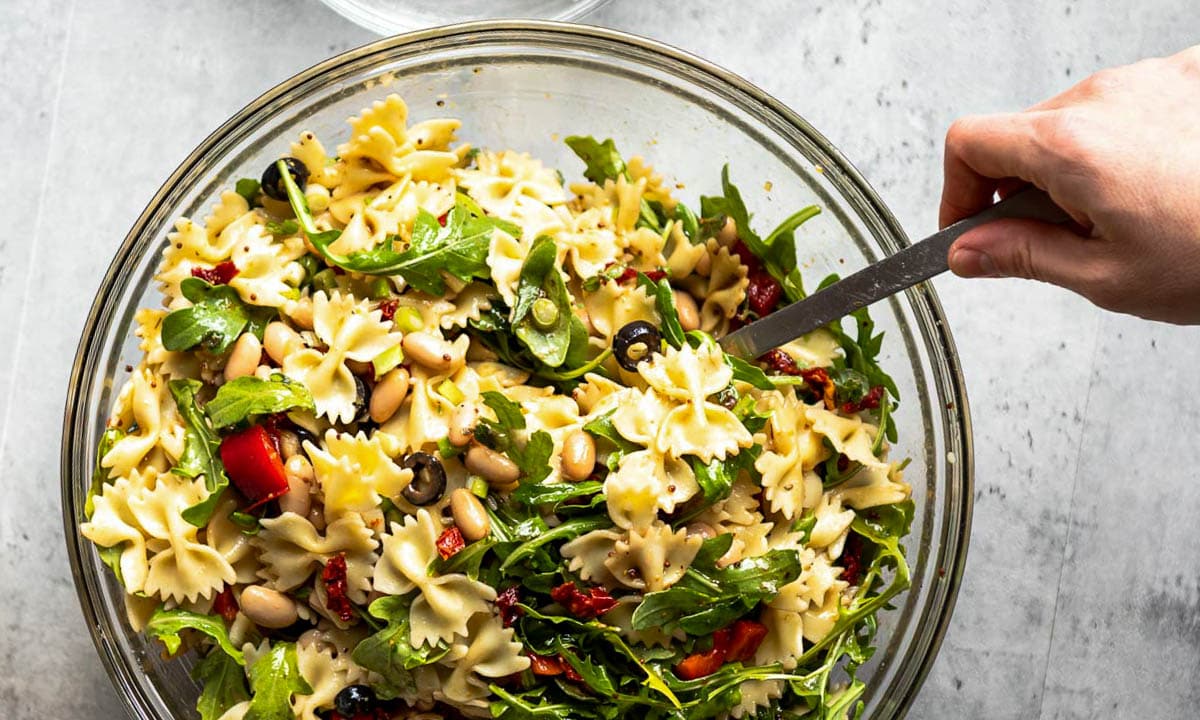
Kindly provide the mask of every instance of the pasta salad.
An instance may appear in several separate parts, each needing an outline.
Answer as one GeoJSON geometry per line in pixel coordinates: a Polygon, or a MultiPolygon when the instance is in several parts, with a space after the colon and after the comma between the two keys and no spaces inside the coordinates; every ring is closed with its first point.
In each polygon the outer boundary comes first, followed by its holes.
{"type": "Polygon", "coordinates": [[[181,218],[170,233],[156,277],[164,307],[141,309],[135,317],[142,358],[118,393],[102,439],[82,530],[125,589],[129,622],[173,653],[193,658],[202,720],[442,718],[843,718],[862,713],[860,667],[872,656],[877,612],[909,584],[902,547],[914,511],[902,464],[888,460],[897,390],[877,362],[882,340],[864,310],[750,363],[727,355],[713,339],[804,295],[795,234],[820,209],[804,208],[760,236],[726,167],[719,195],[703,196],[693,212],[642,157],[622,158],[613,142],[573,135],[565,140],[584,165],[577,183],[525,153],[457,144],[458,120],[432,119],[409,125],[406,103],[393,94],[351,118],[349,138],[332,153],[308,131],[256,179],[239,179],[200,222],[181,218]]]}

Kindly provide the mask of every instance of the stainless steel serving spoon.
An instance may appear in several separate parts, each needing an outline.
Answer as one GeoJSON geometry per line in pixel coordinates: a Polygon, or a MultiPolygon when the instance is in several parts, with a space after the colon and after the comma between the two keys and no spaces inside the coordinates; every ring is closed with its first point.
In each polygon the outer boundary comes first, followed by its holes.
{"type": "Polygon", "coordinates": [[[1058,224],[1071,220],[1068,214],[1054,203],[1047,194],[1036,188],[1030,187],[1014,194],[977,214],[959,221],[932,235],[821,290],[721,338],[719,342],[728,353],[747,359],[756,359],[768,351],[877,301],[908,288],[948,270],[948,251],[953,242],[968,230],[983,224],[1004,218],[1023,218],[1058,224]]]}

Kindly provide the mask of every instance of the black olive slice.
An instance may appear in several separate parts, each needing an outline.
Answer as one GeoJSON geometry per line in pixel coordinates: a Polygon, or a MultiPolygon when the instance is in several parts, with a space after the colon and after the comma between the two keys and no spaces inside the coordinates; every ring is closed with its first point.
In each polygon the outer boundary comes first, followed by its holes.
{"type": "Polygon", "coordinates": [[[345,718],[352,718],[371,713],[375,711],[378,702],[376,693],[370,686],[363,684],[348,685],[338,692],[334,700],[334,707],[338,714],[345,718]]]}
{"type": "Polygon", "coordinates": [[[402,490],[403,497],[415,506],[428,506],[438,501],[445,492],[447,480],[445,470],[440,460],[432,454],[421,452],[414,452],[405,457],[402,463],[402,467],[413,470],[413,477],[409,484],[402,490]]]}
{"type": "Polygon", "coordinates": [[[639,320],[627,324],[620,329],[614,337],[612,345],[614,354],[619,365],[629,371],[636,371],[638,363],[649,358],[654,353],[660,350],[662,341],[661,334],[656,327],[647,321],[639,320]]]}
{"type": "MultiPolygon", "coordinates": [[[[273,199],[283,201],[288,200],[286,188],[276,162],[272,161],[267,167],[262,174],[260,185],[264,194],[273,199]]],[[[287,157],[282,159],[297,186],[303,191],[309,178],[309,171],[304,163],[294,157],[287,157]]]]}

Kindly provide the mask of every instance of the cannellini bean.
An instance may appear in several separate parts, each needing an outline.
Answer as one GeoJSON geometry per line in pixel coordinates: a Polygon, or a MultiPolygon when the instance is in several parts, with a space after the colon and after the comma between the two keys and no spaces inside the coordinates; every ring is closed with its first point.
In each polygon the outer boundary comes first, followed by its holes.
{"type": "Polygon", "coordinates": [[[490,519],[478,498],[469,490],[465,488],[459,488],[452,492],[450,498],[450,508],[453,519],[465,539],[469,542],[477,541],[488,535],[490,531],[490,519]]]}
{"type": "Polygon", "coordinates": [[[674,290],[673,295],[680,323],[685,332],[699,329],[700,325],[700,318],[698,305],[693,297],[685,291],[679,290],[674,290]]]}
{"type": "Polygon", "coordinates": [[[369,415],[374,422],[382,424],[393,416],[404,400],[409,390],[410,378],[408,371],[401,367],[397,367],[390,371],[376,384],[371,393],[369,405],[369,415]]]}
{"type": "Polygon", "coordinates": [[[686,532],[688,537],[698,536],[704,539],[710,539],[716,536],[715,529],[707,523],[700,521],[696,521],[686,525],[686,532]]]}
{"type": "Polygon", "coordinates": [[[276,363],[282,365],[284,358],[303,347],[303,342],[298,333],[285,323],[279,321],[275,321],[268,324],[264,332],[263,346],[269,357],[276,363]]]}
{"type": "Polygon", "coordinates": [[[732,217],[727,217],[725,222],[717,234],[717,239],[720,244],[727,247],[731,247],[738,239],[736,224],[732,217]]]}
{"type": "Polygon", "coordinates": [[[313,468],[307,459],[303,455],[297,454],[290,457],[285,464],[285,474],[287,478],[289,488],[288,492],[278,498],[280,512],[291,512],[303,517],[308,515],[311,508],[310,484],[314,476],[313,468]]]}
{"type": "Polygon", "coordinates": [[[596,450],[595,443],[590,434],[585,431],[577,429],[573,431],[564,439],[561,457],[562,472],[565,478],[573,482],[578,482],[586,479],[592,474],[596,460],[596,450]]]}
{"type": "Polygon", "coordinates": [[[226,381],[231,381],[237,378],[246,376],[253,375],[258,366],[262,353],[262,345],[258,339],[253,333],[245,332],[236,341],[224,368],[224,376],[226,381]]]}
{"type": "Polygon", "coordinates": [[[301,446],[299,436],[294,432],[290,430],[279,430],[278,435],[281,455],[285,461],[301,453],[301,446]]]}
{"type": "Polygon", "coordinates": [[[250,585],[243,590],[240,599],[241,610],[254,624],[271,629],[278,629],[288,627],[297,621],[298,615],[295,603],[289,596],[274,590],[258,585],[250,585]]]}
{"type": "Polygon", "coordinates": [[[471,442],[478,417],[478,410],[472,403],[464,403],[457,407],[450,421],[448,436],[450,443],[458,447],[466,446],[471,442]]]}
{"type": "Polygon", "coordinates": [[[517,482],[520,476],[520,470],[513,460],[504,455],[482,445],[476,445],[470,447],[465,456],[465,465],[470,472],[484,477],[490,484],[500,486],[507,486],[517,482]]]}
{"type": "Polygon", "coordinates": [[[461,349],[451,343],[432,334],[420,331],[406,334],[402,341],[402,348],[407,358],[437,373],[447,373],[461,366],[465,360],[465,348],[461,349]]]}

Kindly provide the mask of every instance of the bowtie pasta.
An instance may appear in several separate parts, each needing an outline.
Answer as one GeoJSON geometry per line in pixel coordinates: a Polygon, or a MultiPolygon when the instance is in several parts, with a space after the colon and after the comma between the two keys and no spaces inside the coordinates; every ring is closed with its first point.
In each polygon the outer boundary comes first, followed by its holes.
{"type": "Polygon", "coordinates": [[[760,237],[726,169],[719,196],[703,197],[693,213],[643,158],[622,159],[611,140],[566,139],[585,167],[578,182],[522,151],[474,149],[457,142],[458,120],[432,119],[410,125],[405,102],[390,95],[350,120],[351,134],[332,156],[314,133],[301,134],[286,157],[220,195],[207,218],[177,221],[156,275],[165,310],[143,309],[135,318],[144,357],[115,398],[82,529],[128,592],[130,621],[175,653],[196,651],[202,720],[249,718],[692,718],[757,717],[834,718],[853,713],[865,686],[854,672],[870,656],[875,613],[908,584],[902,547],[914,510],[900,464],[888,459],[897,389],[877,363],[881,341],[863,312],[850,334],[838,322],[750,363],[726,355],[714,338],[804,295],[796,260],[797,234],[819,208],[805,208],[760,237]]]}

